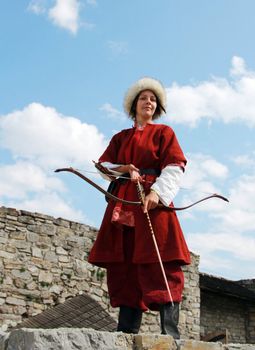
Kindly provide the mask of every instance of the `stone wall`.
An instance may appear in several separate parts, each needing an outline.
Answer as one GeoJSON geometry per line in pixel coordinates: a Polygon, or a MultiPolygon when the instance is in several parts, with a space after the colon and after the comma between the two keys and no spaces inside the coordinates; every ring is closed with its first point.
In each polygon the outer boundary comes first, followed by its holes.
{"type": "Polygon", "coordinates": [[[199,265],[199,255],[191,254],[192,261],[191,265],[183,267],[185,278],[185,285],[181,307],[179,326],[181,334],[185,335],[186,338],[200,340],[200,296],[199,277],[199,273],[198,269],[199,265]]]}
{"type": "MultiPolygon", "coordinates": [[[[107,310],[112,317],[117,318],[117,310],[109,306],[105,274],[105,270],[91,265],[87,261],[87,257],[97,233],[97,229],[83,224],[41,214],[1,207],[0,212],[0,327],[5,330],[14,326],[25,318],[35,315],[59,303],[64,302],[67,298],[83,293],[89,294],[107,310]]],[[[199,339],[200,328],[199,321],[200,297],[198,268],[199,258],[192,254],[192,264],[185,268],[185,278],[186,284],[180,317],[180,328],[182,336],[194,339],[199,339]]],[[[157,313],[149,312],[144,315],[141,332],[159,332],[159,321],[157,313]]]]}
{"type": "Polygon", "coordinates": [[[255,306],[244,300],[233,297],[221,295],[207,291],[201,291],[201,312],[200,316],[201,332],[201,337],[211,332],[228,330],[229,338],[229,342],[238,343],[254,343],[255,317],[255,306]]]}
{"type": "Polygon", "coordinates": [[[143,334],[136,335],[132,334],[125,334],[121,332],[100,332],[89,329],[71,329],[62,328],[53,330],[37,329],[25,329],[15,330],[8,334],[0,334],[0,350],[43,350],[47,349],[70,350],[157,350],[234,350],[255,350],[255,345],[233,344],[209,343],[192,340],[182,340],[177,342],[170,336],[161,335],[143,334]]]}

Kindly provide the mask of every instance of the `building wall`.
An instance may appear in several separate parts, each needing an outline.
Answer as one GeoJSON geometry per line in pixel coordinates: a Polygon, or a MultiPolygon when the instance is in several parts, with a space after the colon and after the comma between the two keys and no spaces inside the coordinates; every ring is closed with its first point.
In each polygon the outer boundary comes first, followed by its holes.
{"type": "MultiPolygon", "coordinates": [[[[249,307],[249,311],[247,319],[247,328],[248,342],[252,344],[255,344],[255,305],[253,304],[252,303],[249,307]]],[[[238,281],[238,283],[252,291],[255,292],[255,279],[248,279],[246,280],[242,280],[238,281]]]]}
{"type": "Polygon", "coordinates": [[[250,305],[249,304],[249,309],[247,325],[247,342],[251,344],[255,344],[255,307],[254,303],[250,305]]]}
{"type": "MultiPolygon", "coordinates": [[[[0,212],[0,326],[4,329],[13,327],[25,318],[39,313],[46,309],[64,301],[68,298],[81,293],[86,293],[90,295],[104,307],[113,317],[117,318],[117,310],[110,307],[107,292],[105,270],[91,265],[87,261],[88,254],[97,234],[97,229],[83,224],[41,214],[1,207],[0,212]]],[[[180,316],[180,328],[182,337],[193,339],[199,339],[200,325],[200,299],[198,266],[199,258],[192,254],[192,264],[185,268],[185,287],[180,316]]],[[[149,312],[144,314],[141,332],[160,333],[158,313],[149,312]]]]}
{"type": "Polygon", "coordinates": [[[244,287],[248,288],[249,289],[254,292],[255,292],[255,279],[248,279],[244,280],[241,280],[237,281],[238,283],[244,287]]]}
{"type": "Polygon", "coordinates": [[[201,313],[200,315],[201,337],[211,332],[228,330],[229,334],[229,342],[245,344],[243,343],[252,343],[248,328],[249,324],[249,312],[251,305],[244,301],[233,297],[228,297],[207,291],[201,291],[201,313]]]}

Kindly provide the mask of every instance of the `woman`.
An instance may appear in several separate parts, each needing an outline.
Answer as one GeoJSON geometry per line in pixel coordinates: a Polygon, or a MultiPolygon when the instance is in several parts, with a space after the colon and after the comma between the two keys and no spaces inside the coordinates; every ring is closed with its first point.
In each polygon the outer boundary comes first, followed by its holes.
{"type": "Polygon", "coordinates": [[[170,334],[175,338],[179,338],[178,328],[179,304],[182,298],[184,279],[181,266],[190,263],[190,255],[178,220],[174,211],[169,211],[157,206],[159,202],[163,203],[166,207],[173,206],[172,201],[178,190],[180,179],[184,171],[186,160],[172,129],[165,125],[152,123],[166,110],[166,95],[165,90],[159,81],[148,77],[138,80],[128,91],[124,100],[124,109],[134,122],[134,127],[122,131],[113,136],[108,147],[100,158],[99,163],[114,174],[120,175],[125,174],[129,175],[130,180],[116,179],[115,183],[114,194],[120,198],[133,201],[139,201],[136,182],[140,182],[144,186],[145,198],[143,207],[123,204],[119,202],[109,201],[97,238],[89,257],[89,262],[107,269],[107,281],[111,306],[120,308],[117,330],[129,333],[138,333],[142,318],[142,313],[148,309],[160,311],[161,326],[162,334],[170,334]],[[174,303],[174,308],[165,284],[156,253],[146,215],[148,210],[174,303]]]}

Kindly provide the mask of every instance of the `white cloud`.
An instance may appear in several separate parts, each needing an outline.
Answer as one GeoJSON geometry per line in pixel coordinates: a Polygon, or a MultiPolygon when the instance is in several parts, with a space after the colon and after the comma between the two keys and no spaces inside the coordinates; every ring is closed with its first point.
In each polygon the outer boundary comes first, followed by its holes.
{"type": "Polygon", "coordinates": [[[186,168],[182,183],[182,186],[185,188],[192,189],[197,192],[198,191],[204,192],[213,193],[217,192],[217,188],[213,185],[213,181],[216,180],[221,181],[227,178],[228,174],[228,168],[223,164],[208,155],[200,154],[188,154],[188,164],[186,168]]]}
{"type": "Polygon", "coordinates": [[[253,73],[248,71],[246,65],[246,64],[243,58],[236,56],[235,55],[232,59],[232,67],[230,71],[230,74],[233,76],[251,75],[253,75],[253,73]]]}
{"type": "Polygon", "coordinates": [[[224,259],[226,264],[223,268],[227,268],[227,260],[232,261],[237,258],[240,264],[241,261],[246,262],[254,263],[255,261],[254,248],[255,250],[255,238],[253,237],[233,232],[209,232],[207,233],[195,233],[189,234],[187,240],[190,247],[192,251],[197,252],[203,257],[201,263],[203,263],[203,268],[212,269],[213,267],[211,259],[215,260],[217,256],[225,255],[224,259]]]}
{"type": "Polygon", "coordinates": [[[252,155],[244,154],[237,156],[231,160],[235,163],[235,164],[241,167],[245,167],[247,168],[254,169],[255,163],[255,153],[254,151],[252,155]]]}
{"type": "Polygon", "coordinates": [[[195,127],[201,119],[218,120],[228,123],[238,122],[243,123],[251,127],[255,127],[255,72],[247,70],[244,60],[240,57],[234,56],[232,60],[232,66],[230,72],[230,76],[229,80],[220,78],[213,78],[209,81],[200,82],[196,85],[191,85],[181,86],[175,83],[169,88],[167,88],[167,95],[169,110],[166,119],[172,122],[189,124],[191,127],[195,127]]]}
{"type": "Polygon", "coordinates": [[[241,233],[248,232],[255,232],[255,209],[254,205],[255,191],[255,175],[243,175],[234,182],[229,192],[229,198],[230,202],[228,206],[223,211],[219,211],[212,215],[218,220],[220,220],[221,227],[227,231],[232,232],[237,232],[241,233]]]}
{"type": "Polygon", "coordinates": [[[233,256],[239,259],[246,261],[250,260],[255,262],[255,253],[254,255],[255,247],[255,238],[250,236],[245,236],[244,234],[232,232],[220,232],[216,231],[214,232],[202,233],[198,233],[190,234],[188,239],[190,247],[196,252],[198,251],[203,252],[203,256],[218,251],[222,251],[233,254],[233,256]]]}
{"type": "Polygon", "coordinates": [[[46,173],[38,166],[34,164],[27,162],[22,161],[18,161],[17,163],[10,165],[0,166],[0,196],[3,197],[19,199],[24,199],[27,195],[27,193],[38,192],[49,192],[53,190],[61,191],[65,191],[65,188],[62,182],[57,178],[52,175],[46,173]]]}
{"type": "Polygon", "coordinates": [[[106,113],[106,115],[110,118],[117,120],[121,120],[121,121],[125,119],[125,114],[112,106],[110,103],[106,103],[100,107],[100,110],[106,113]]]}
{"type": "Polygon", "coordinates": [[[100,133],[94,125],[83,123],[77,118],[65,116],[59,113],[54,108],[44,106],[38,103],[32,103],[22,110],[16,111],[1,117],[0,122],[0,146],[10,151],[16,159],[23,159],[30,160],[46,169],[53,169],[54,167],[71,166],[77,167],[82,166],[91,166],[91,161],[98,158],[105,148],[106,144],[103,134],[100,133]]]}
{"type": "Polygon", "coordinates": [[[10,207],[14,207],[18,209],[27,210],[34,212],[39,212],[59,217],[59,216],[78,221],[84,221],[86,218],[84,214],[79,210],[73,209],[71,203],[68,203],[66,199],[63,198],[63,194],[67,193],[65,186],[61,180],[55,176],[53,172],[49,172],[45,171],[35,164],[23,161],[19,161],[11,165],[0,166],[0,192],[1,204],[10,207]]]}
{"type": "MultiPolygon", "coordinates": [[[[79,28],[82,27],[89,29],[93,28],[94,24],[81,20],[81,13],[84,6],[80,0],[54,0],[54,5],[50,7],[49,0],[32,0],[29,4],[27,9],[32,12],[38,15],[46,15],[53,24],[70,32],[73,34],[76,34],[79,28]]],[[[97,5],[96,1],[92,0],[87,0],[88,5],[97,5]]]]}
{"type": "Polygon", "coordinates": [[[97,160],[107,145],[103,136],[94,125],[83,123],[76,118],[61,115],[53,108],[44,106],[38,103],[33,103],[21,110],[13,112],[0,117],[0,147],[10,153],[11,164],[5,165],[0,163],[0,189],[1,205],[45,213],[51,215],[65,217],[72,220],[89,222],[81,210],[77,210],[64,198],[67,194],[67,189],[62,181],[54,172],[56,168],[69,166],[87,168],[93,168],[92,159],[97,160]]]}
{"type": "Polygon", "coordinates": [[[55,6],[50,9],[48,15],[49,13],[49,17],[53,22],[54,24],[70,31],[74,34],[76,34],[80,24],[79,23],[79,15],[80,5],[78,0],[56,0],[56,2],[55,6]]]}
{"type": "Polygon", "coordinates": [[[46,11],[46,4],[45,0],[31,0],[29,4],[27,9],[32,12],[38,15],[40,14],[44,14],[46,11]]]}
{"type": "MultiPolygon", "coordinates": [[[[189,191],[182,194],[182,205],[186,205],[201,198],[203,194],[207,195],[215,193],[222,194],[229,199],[229,203],[224,202],[217,199],[213,199],[195,207],[192,211],[193,213],[202,211],[208,214],[208,219],[213,220],[216,231],[223,230],[227,232],[234,232],[238,233],[255,231],[255,209],[254,205],[255,191],[255,174],[247,175],[242,175],[236,178],[228,178],[229,172],[228,168],[208,155],[196,154],[191,154],[189,157],[188,165],[183,178],[182,187],[189,189],[189,191]],[[228,188],[227,193],[222,193],[220,188],[228,188]]],[[[194,217],[187,217],[187,219],[194,219],[194,217]]]]}
{"type": "Polygon", "coordinates": [[[254,268],[247,270],[243,267],[247,265],[253,266],[255,259],[254,250],[255,252],[255,238],[251,236],[239,233],[231,232],[221,232],[217,231],[213,232],[212,231],[205,233],[192,233],[187,236],[187,241],[190,249],[194,252],[200,254],[200,270],[210,272],[215,274],[215,271],[221,271],[221,274],[230,278],[235,275],[234,279],[243,278],[249,278],[254,277],[254,268]]]}
{"type": "MultiPolygon", "coordinates": [[[[226,181],[228,181],[229,171],[226,166],[210,156],[199,153],[200,154],[188,154],[188,163],[183,177],[181,183],[181,189],[175,201],[176,207],[186,206],[211,195],[216,194],[226,196],[229,194],[223,192],[222,188],[226,185],[226,181]]],[[[215,197],[204,201],[195,206],[190,210],[184,211],[180,213],[183,220],[195,223],[197,219],[197,214],[202,212],[204,216],[211,217],[209,216],[214,216],[228,208],[228,203],[227,203],[221,199],[215,197]]]]}
{"type": "Polygon", "coordinates": [[[231,172],[223,165],[208,155],[196,154],[191,154],[183,186],[187,185],[193,190],[184,195],[184,205],[200,198],[201,196],[201,191],[217,192],[217,186],[228,188],[226,195],[230,202],[228,203],[215,199],[205,202],[191,210],[192,216],[182,215],[183,220],[192,220],[193,223],[198,219],[205,222],[205,229],[203,233],[199,232],[186,231],[187,242],[191,250],[200,255],[200,271],[206,271],[213,274],[219,274],[220,270],[222,275],[229,278],[251,278],[254,274],[254,269],[249,268],[249,265],[254,264],[255,258],[255,239],[254,235],[255,229],[255,209],[254,205],[255,191],[255,174],[250,162],[250,157],[241,158],[237,163],[248,163],[253,174],[249,175],[246,174],[233,178],[233,168],[231,172]],[[199,218],[196,213],[200,213],[199,218]]]}
{"type": "Polygon", "coordinates": [[[214,159],[204,156],[199,158],[201,159],[200,167],[201,165],[201,167],[204,171],[206,173],[210,176],[218,178],[226,178],[228,174],[228,169],[226,166],[219,162],[214,159]]]}
{"type": "MultiPolygon", "coordinates": [[[[223,270],[226,270],[228,274],[233,267],[231,260],[232,259],[222,257],[222,256],[217,255],[216,251],[213,251],[209,252],[203,252],[202,256],[200,256],[200,269],[203,268],[203,271],[207,271],[209,273],[213,273],[215,276],[215,270],[220,271],[224,274],[223,270]]],[[[194,237],[195,236],[191,237],[194,238],[194,237]]],[[[201,247],[198,248],[201,249],[201,247]]]]}

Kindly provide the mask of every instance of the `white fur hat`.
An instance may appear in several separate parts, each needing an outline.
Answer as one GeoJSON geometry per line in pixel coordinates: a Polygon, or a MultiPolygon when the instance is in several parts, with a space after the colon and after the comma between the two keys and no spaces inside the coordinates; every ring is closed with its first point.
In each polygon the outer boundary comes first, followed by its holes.
{"type": "MultiPolygon", "coordinates": [[[[134,100],[139,93],[145,90],[152,90],[159,100],[160,103],[162,107],[166,110],[166,93],[164,88],[160,81],[153,78],[147,77],[145,77],[140,79],[131,86],[128,90],[125,96],[124,101],[124,109],[126,113],[130,116],[131,108],[132,105],[134,100]]],[[[165,111],[161,109],[160,114],[165,111]]],[[[158,116],[160,115],[156,116],[154,117],[160,117],[158,116]]]]}

